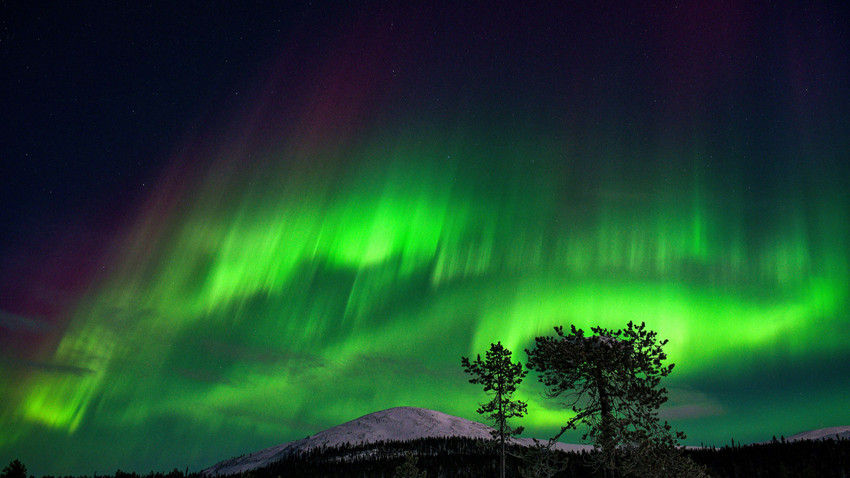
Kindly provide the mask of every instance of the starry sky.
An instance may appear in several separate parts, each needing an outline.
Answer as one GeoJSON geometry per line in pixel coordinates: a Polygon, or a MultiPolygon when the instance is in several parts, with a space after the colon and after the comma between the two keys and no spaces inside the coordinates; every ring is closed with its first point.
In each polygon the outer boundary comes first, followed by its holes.
{"type": "MultiPolygon", "coordinates": [[[[847,8],[824,3],[688,2],[628,6],[593,2],[593,6],[460,2],[407,6],[369,0],[341,7],[320,2],[285,2],[285,7],[248,1],[232,3],[41,5],[7,2],[0,5],[0,178],[0,463],[20,458],[34,475],[203,468],[225,458],[296,439],[371,412],[395,406],[420,406],[472,419],[483,394],[463,376],[459,357],[483,352],[499,340],[525,362],[523,350],[556,325],[616,327],[642,320],[661,335],[675,370],[666,383],[671,397],[661,414],[689,436],[687,444],[759,441],[816,428],[850,424],[850,74],[850,18],[847,8]]],[[[568,419],[558,403],[543,399],[532,374],[519,392],[529,403],[526,436],[549,437],[568,419]]]]}

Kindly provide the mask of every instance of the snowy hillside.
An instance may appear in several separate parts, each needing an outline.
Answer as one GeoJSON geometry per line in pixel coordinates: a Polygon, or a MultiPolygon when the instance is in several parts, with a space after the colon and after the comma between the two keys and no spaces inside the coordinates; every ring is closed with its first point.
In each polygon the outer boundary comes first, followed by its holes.
{"type": "MultiPolygon", "coordinates": [[[[403,441],[434,437],[446,437],[455,436],[473,438],[489,439],[492,428],[479,423],[433,410],[411,407],[398,407],[369,414],[346,423],[339,425],[303,439],[286,443],[250,454],[221,462],[203,471],[206,475],[227,475],[263,467],[280,459],[290,453],[323,446],[332,447],[344,444],[372,443],[382,441],[403,441]]],[[[591,448],[585,445],[557,444],[556,448],[566,451],[573,451],[591,448]]],[[[533,445],[532,439],[521,439],[514,442],[526,445],[533,445]]]]}
{"type": "Polygon", "coordinates": [[[815,440],[818,440],[830,438],[850,438],[850,426],[841,426],[837,427],[833,427],[814,430],[800,433],[787,437],[786,436],[786,441],[815,440]]]}

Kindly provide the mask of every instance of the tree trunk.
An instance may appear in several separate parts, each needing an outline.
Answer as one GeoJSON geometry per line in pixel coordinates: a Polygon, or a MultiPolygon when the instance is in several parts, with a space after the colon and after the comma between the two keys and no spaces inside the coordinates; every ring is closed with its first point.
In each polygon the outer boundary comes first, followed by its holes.
{"type": "Polygon", "coordinates": [[[500,478],[505,478],[505,433],[506,421],[504,414],[502,396],[502,387],[500,382],[498,393],[500,425],[499,423],[500,441],[501,448],[500,455],[500,478]]]}
{"type": "Polygon", "coordinates": [[[596,382],[600,405],[601,421],[601,428],[600,439],[602,447],[603,456],[606,460],[610,459],[611,463],[606,463],[606,468],[610,468],[613,473],[616,468],[614,461],[616,452],[611,431],[612,431],[613,419],[612,409],[607,389],[607,382],[598,368],[594,373],[596,382]]]}
{"type": "Polygon", "coordinates": [[[503,378],[500,370],[496,373],[497,379],[498,419],[500,443],[500,465],[499,474],[500,478],[505,478],[505,437],[506,419],[504,415],[503,396],[504,391],[503,388],[503,378]]]}
{"type": "Polygon", "coordinates": [[[502,437],[501,449],[500,466],[500,476],[501,478],[505,478],[505,446],[504,437],[502,437]]]}

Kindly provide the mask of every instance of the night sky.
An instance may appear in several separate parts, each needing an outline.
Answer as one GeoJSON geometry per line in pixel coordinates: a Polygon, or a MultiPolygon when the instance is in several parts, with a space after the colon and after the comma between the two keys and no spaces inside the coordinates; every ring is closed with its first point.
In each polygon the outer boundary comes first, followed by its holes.
{"type": "MultiPolygon", "coordinates": [[[[220,460],[301,437],[377,410],[414,405],[474,419],[483,394],[463,376],[459,360],[500,340],[525,363],[524,349],[556,325],[619,327],[633,319],[658,331],[676,368],[666,383],[671,398],[662,415],[688,434],[687,444],[761,441],[810,429],[850,424],[850,44],[848,8],[807,1],[798,6],[757,2],[689,2],[655,6],[534,6],[475,2],[409,7],[366,1],[352,6],[246,2],[92,7],[81,3],[2,2],[0,21],[0,466],[19,457],[34,475],[203,468],[220,460]]],[[[530,403],[525,436],[551,437],[568,418],[557,402],[544,400],[532,374],[519,394],[530,403]]]]}

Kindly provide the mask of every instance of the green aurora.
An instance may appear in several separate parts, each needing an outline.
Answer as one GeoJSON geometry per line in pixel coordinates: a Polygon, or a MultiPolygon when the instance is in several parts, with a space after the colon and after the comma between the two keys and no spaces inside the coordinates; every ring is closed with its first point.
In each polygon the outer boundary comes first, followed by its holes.
{"type": "MultiPolygon", "coordinates": [[[[712,193],[718,182],[695,167],[676,170],[663,164],[626,184],[606,179],[596,185],[573,173],[569,147],[538,140],[503,148],[491,139],[454,141],[411,136],[378,139],[331,150],[277,150],[247,165],[225,153],[195,184],[157,193],[125,244],[114,251],[115,267],[81,301],[51,360],[86,370],[82,375],[34,373],[17,389],[15,414],[4,421],[72,434],[101,414],[128,430],[173,413],[227,435],[249,429],[280,440],[306,430],[279,425],[303,419],[330,425],[390,406],[417,405],[470,417],[479,398],[459,372],[459,356],[483,352],[490,342],[500,340],[517,353],[556,324],[619,326],[629,321],[645,321],[669,340],[668,355],[678,366],[668,386],[692,389],[706,376],[748,388],[752,362],[767,361],[768,371],[785,362],[824,360],[843,353],[848,336],[841,332],[848,310],[848,251],[841,239],[850,235],[846,195],[827,189],[814,198],[775,197],[757,231],[747,222],[747,206],[731,192],[712,193]],[[259,416],[236,414],[235,410],[251,410],[259,416]]],[[[532,433],[547,434],[564,420],[564,412],[543,400],[530,379],[522,396],[532,403],[525,423],[532,433]]],[[[788,415],[763,417],[774,429],[790,429],[826,413],[819,407],[788,415]]],[[[718,403],[677,420],[681,427],[719,413],[734,414],[735,403],[718,403]]],[[[728,430],[712,429],[696,437],[724,442],[728,430]]],[[[754,426],[753,438],[767,429],[754,426]]],[[[231,453],[251,450],[237,445],[231,453]]]]}
{"type": "MultiPolygon", "coordinates": [[[[499,340],[525,362],[524,348],[557,325],[620,327],[629,321],[644,321],[670,343],[665,349],[676,368],[666,384],[672,395],[664,416],[689,435],[688,444],[767,440],[773,435],[847,424],[850,364],[850,172],[842,136],[771,140],[747,131],[739,120],[694,119],[672,133],[649,123],[628,134],[625,127],[641,116],[601,106],[604,122],[572,131],[551,118],[511,121],[512,114],[492,106],[431,118],[397,114],[398,93],[371,109],[349,99],[351,92],[382,90],[382,86],[358,83],[350,64],[337,70],[332,56],[316,76],[338,89],[324,98],[319,87],[299,95],[312,100],[276,112],[269,87],[219,132],[188,138],[104,261],[99,273],[73,303],[57,340],[40,343],[36,359],[53,367],[18,368],[13,361],[0,361],[0,373],[16,384],[0,388],[0,456],[14,453],[43,473],[84,472],[93,465],[143,471],[152,463],[199,468],[225,458],[295,439],[371,412],[395,406],[420,406],[474,419],[481,392],[461,374],[460,356],[481,353],[499,340]],[[103,443],[125,443],[102,456],[103,443]]],[[[550,437],[568,417],[557,403],[543,399],[532,375],[519,390],[530,411],[522,421],[527,436],[550,437]]]]}

